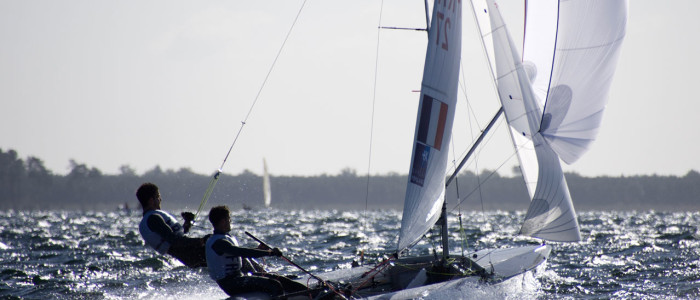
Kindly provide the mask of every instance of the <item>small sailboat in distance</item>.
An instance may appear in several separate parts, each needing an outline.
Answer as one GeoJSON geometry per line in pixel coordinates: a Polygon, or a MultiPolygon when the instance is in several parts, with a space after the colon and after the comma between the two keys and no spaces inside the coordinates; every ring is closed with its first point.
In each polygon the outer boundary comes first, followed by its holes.
{"type": "Polygon", "coordinates": [[[265,208],[269,208],[271,204],[271,193],[270,176],[269,176],[267,164],[265,158],[263,158],[263,203],[265,208]]]}

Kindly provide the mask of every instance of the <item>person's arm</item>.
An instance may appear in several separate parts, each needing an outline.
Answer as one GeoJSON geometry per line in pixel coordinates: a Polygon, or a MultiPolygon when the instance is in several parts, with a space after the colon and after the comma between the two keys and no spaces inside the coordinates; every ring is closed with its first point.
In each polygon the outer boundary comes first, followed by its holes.
{"type": "Polygon", "coordinates": [[[156,214],[152,214],[147,220],[147,225],[151,231],[155,232],[159,235],[167,242],[172,246],[175,245],[182,247],[183,246],[201,246],[203,240],[198,238],[193,238],[182,236],[177,234],[169,227],[165,221],[160,215],[156,214]]]}
{"type": "MultiPolygon", "coordinates": [[[[250,258],[255,258],[267,256],[271,256],[276,255],[274,251],[270,250],[262,250],[250,248],[241,247],[237,247],[227,240],[223,239],[219,239],[212,245],[212,249],[219,255],[228,254],[234,256],[250,258]]],[[[277,253],[281,254],[278,249],[277,253]]]]}

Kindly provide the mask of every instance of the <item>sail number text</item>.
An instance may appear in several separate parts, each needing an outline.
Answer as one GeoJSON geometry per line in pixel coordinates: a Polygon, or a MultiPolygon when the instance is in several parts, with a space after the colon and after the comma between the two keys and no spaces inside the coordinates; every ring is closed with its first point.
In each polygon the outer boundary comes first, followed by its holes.
{"type": "Polygon", "coordinates": [[[449,48],[448,31],[452,29],[452,23],[449,15],[445,15],[445,11],[451,11],[451,15],[455,13],[456,9],[461,9],[461,0],[437,0],[436,3],[436,23],[437,27],[436,42],[437,45],[441,45],[441,48],[447,51],[449,48]]]}

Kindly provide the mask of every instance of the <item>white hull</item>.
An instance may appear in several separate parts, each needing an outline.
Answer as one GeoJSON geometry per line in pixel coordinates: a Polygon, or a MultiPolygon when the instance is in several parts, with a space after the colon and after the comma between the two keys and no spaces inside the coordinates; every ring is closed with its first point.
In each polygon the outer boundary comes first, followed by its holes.
{"type": "MultiPolygon", "coordinates": [[[[392,266],[379,273],[373,273],[374,277],[362,275],[373,270],[375,266],[362,266],[354,268],[334,271],[315,275],[326,281],[342,285],[351,284],[351,289],[357,289],[352,297],[368,299],[410,299],[424,297],[435,291],[457,290],[461,287],[468,284],[472,285],[481,283],[486,284],[497,284],[515,276],[531,271],[546,261],[551,251],[551,247],[547,245],[541,246],[528,246],[513,248],[480,250],[467,255],[477,264],[488,272],[487,276],[474,275],[453,278],[440,282],[425,284],[430,280],[421,266],[426,266],[433,262],[433,257],[408,258],[399,260],[392,266]],[[356,288],[367,284],[372,281],[372,287],[363,288],[356,288]]],[[[317,280],[304,276],[296,281],[316,287],[317,280]]]]}

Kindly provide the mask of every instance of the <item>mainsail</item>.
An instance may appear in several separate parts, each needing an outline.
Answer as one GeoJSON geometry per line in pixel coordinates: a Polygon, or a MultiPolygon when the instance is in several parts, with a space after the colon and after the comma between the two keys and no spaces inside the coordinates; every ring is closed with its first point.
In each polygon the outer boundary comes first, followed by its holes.
{"type": "Polygon", "coordinates": [[[514,145],[518,154],[525,181],[532,199],[521,230],[521,234],[557,241],[579,241],[580,237],[576,216],[559,158],[569,163],[579,158],[597,134],[619,50],[625,31],[627,5],[625,0],[586,1],[532,1],[526,3],[526,24],[524,54],[522,62],[494,0],[487,0],[485,4],[480,1],[475,5],[482,34],[493,63],[501,102],[504,107],[514,145]]]}
{"type": "Polygon", "coordinates": [[[445,185],[445,177],[448,155],[448,148],[456,106],[461,49],[462,8],[460,0],[441,1],[435,0],[433,8],[420,97],[420,101],[416,123],[413,147],[398,246],[399,253],[417,242],[438,220],[444,199],[445,185]]]}

